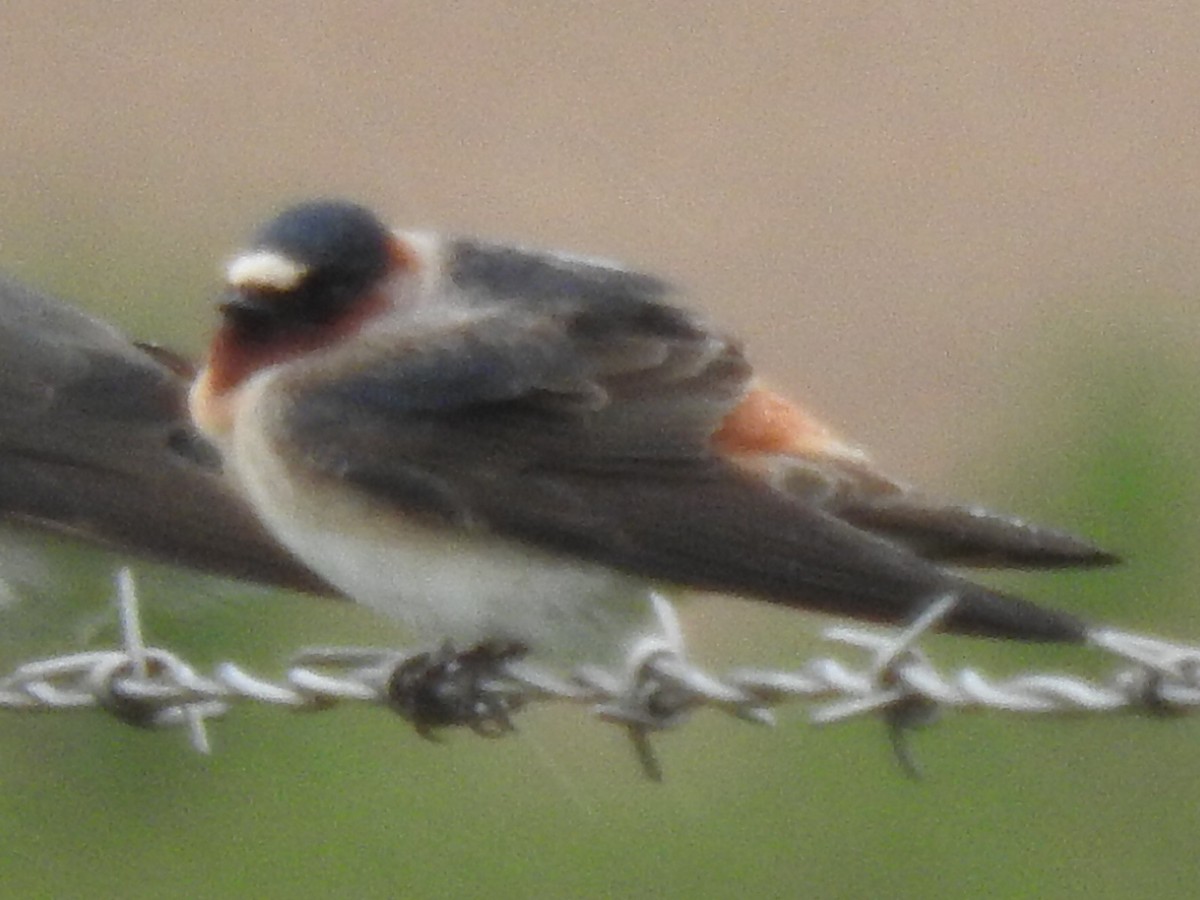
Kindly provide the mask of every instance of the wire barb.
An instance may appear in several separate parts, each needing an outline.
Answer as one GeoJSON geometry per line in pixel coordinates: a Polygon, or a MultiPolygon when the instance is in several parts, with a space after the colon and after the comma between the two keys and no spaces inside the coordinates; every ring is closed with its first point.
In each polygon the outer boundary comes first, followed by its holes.
{"type": "Polygon", "coordinates": [[[628,732],[644,775],[661,781],[664,771],[651,743],[654,733],[683,726],[697,710],[709,708],[754,724],[774,724],[773,708],[786,702],[809,701],[814,723],[833,723],[871,714],[885,723],[900,767],[913,778],[921,775],[908,746],[907,735],[952,710],[994,710],[1008,713],[1072,715],[1138,711],[1154,715],[1187,713],[1200,708],[1200,648],[1109,628],[1093,629],[1088,644],[1119,664],[1103,683],[1064,673],[1030,673],[994,680],[971,668],[944,673],[916,646],[954,608],[954,596],[938,598],[907,629],[888,631],[846,626],[828,629],[825,638],[837,646],[866,653],[866,661],[856,665],[829,656],[812,659],[794,671],[741,668],[718,677],[687,661],[682,628],[670,602],[655,596],[658,630],[634,642],[619,669],[584,667],[565,677],[535,664],[519,644],[499,643],[405,651],[369,648],[312,648],[296,654],[282,680],[263,679],[228,661],[220,664],[207,676],[171,651],[145,644],[133,576],[123,567],[116,578],[123,647],[60,656],[23,663],[0,680],[0,710],[37,711],[90,708],[102,710],[121,723],[147,729],[184,728],[197,752],[209,753],[208,723],[244,701],[276,705],[298,711],[322,711],[347,702],[371,703],[401,715],[422,736],[435,739],[445,728],[464,727],[484,737],[501,737],[516,731],[515,715],[535,703],[564,702],[579,705],[628,732]]]}

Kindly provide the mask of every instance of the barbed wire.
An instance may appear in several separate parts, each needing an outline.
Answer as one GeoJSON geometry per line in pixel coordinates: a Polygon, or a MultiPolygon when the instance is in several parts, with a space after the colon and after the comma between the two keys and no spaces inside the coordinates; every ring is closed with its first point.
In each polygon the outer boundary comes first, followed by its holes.
{"type": "Polygon", "coordinates": [[[197,752],[211,752],[207,723],[246,701],[318,712],[349,701],[380,706],[400,715],[428,738],[441,728],[465,727],[485,737],[498,737],[514,731],[513,715],[531,705],[558,701],[587,707],[598,718],[626,729],[645,773],[655,781],[663,776],[649,739],[653,733],[683,725],[695,711],[709,707],[750,723],[774,724],[773,708],[786,702],[810,701],[812,722],[826,724],[874,714],[885,722],[902,768],[917,776],[903,737],[949,710],[989,710],[1020,714],[1185,713],[1200,708],[1200,648],[1113,629],[1094,629],[1088,643],[1119,663],[1107,679],[1100,681],[1065,673],[1029,673],[994,680],[973,668],[942,672],[916,645],[955,605],[952,595],[938,599],[909,628],[888,631],[841,625],[825,631],[833,645],[859,650],[866,658],[852,664],[831,656],[811,659],[792,672],[742,667],[716,677],[688,661],[678,617],[666,598],[654,598],[660,630],[637,641],[618,670],[584,666],[565,677],[532,662],[516,643],[492,643],[464,649],[442,646],[431,649],[313,648],[298,652],[279,681],[263,678],[232,662],[219,663],[206,675],[171,650],[147,645],[141,630],[137,591],[129,568],[116,575],[123,645],[117,649],[87,651],[25,662],[0,680],[0,709],[38,712],[88,708],[102,710],[126,725],[156,729],[184,728],[197,752]]]}

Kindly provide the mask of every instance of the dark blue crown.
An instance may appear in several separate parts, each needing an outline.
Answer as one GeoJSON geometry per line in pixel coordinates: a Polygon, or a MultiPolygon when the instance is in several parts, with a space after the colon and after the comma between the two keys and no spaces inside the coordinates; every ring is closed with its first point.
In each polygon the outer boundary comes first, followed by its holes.
{"type": "Polygon", "coordinates": [[[390,266],[390,233],[369,209],[347,201],[333,200],[318,200],[303,203],[287,209],[259,230],[252,243],[255,248],[276,252],[306,267],[310,272],[301,285],[302,290],[315,288],[326,291],[351,292],[365,289],[385,274],[390,266]]]}

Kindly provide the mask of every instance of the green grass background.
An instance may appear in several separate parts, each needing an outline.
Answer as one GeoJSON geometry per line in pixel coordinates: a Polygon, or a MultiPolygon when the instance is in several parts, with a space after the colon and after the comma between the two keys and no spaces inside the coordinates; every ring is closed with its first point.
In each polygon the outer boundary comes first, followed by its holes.
{"type": "MultiPolygon", "coordinates": [[[[497,742],[454,733],[438,744],[422,741],[385,712],[347,708],[314,716],[245,706],[213,727],[214,755],[193,754],[181,733],[148,733],[120,726],[94,713],[6,714],[0,734],[1,883],[12,897],[543,897],[940,896],[1191,897],[1200,809],[1193,720],[1119,715],[1036,719],[994,714],[951,717],[912,738],[927,779],[916,784],[900,774],[878,722],[812,728],[799,708],[785,708],[774,731],[707,714],[657,742],[669,776],[662,786],[645,782],[621,736],[572,709],[546,709],[522,716],[519,735],[497,742]]],[[[1200,372],[1194,360],[1174,354],[1167,335],[1088,335],[1084,324],[1060,320],[1044,327],[1046,370],[1017,376],[1083,385],[1055,410],[1053,422],[1009,422],[1019,439],[969,467],[1026,511],[1077,525],[1125,553],[1130,564],[1109,573],[1012,578],[1011,583],[1102,620],[1185,639],[1198,640],[1195,535],[1200,483],[1194,463],[1197,420],[1190,389],[1200,372]]],[[[360,611],[139,566],[149,636],[198,661],[236,660],[275,673],[290,650],[307,643],[405,641],[360,611]]],[[[113,641],[110,574],[117,561],[59,543],[43,550],[61,570],[52,587],[6,611],[6,661],[113,641]]],[[[685,609],[697,657],[714,665],[762,663],[785,667],[816,651],[817,620],[729,601],[709,601],[685,609]]],[[[938,658],[996,672],[1067,667],[1089,674],[1106,670],[1092,654],[941,638],[930,644],[938,658]]]]}

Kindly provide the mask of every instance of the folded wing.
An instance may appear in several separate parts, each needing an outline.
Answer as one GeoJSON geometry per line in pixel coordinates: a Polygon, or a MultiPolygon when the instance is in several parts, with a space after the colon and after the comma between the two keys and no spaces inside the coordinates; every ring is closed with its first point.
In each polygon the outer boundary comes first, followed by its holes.
{"type": "Polygon", "coordinates": [[[413,513],[619,567],[655,580],[758,597],[770,602],[889,622],[907,621],[938,596],[953,592],[960,601],[945,623],[951,631],[1022,639],[1079,640],[1085,631],[1080,620],[965,581],[927,558],[962,558],[940,524],[924,544],[901,537],[917,513],[898,505],[822,501],[755,476],[714,450],[712,436],[747,392],[752,374],[739,348],[681,310],[631,292],[597,303],[566,290],[533,303],[455,320],[369,362],[335,367],[354,374],[296,384],[279,435],[314,468],[413,513]]]}

